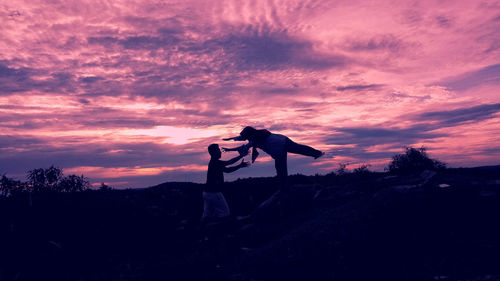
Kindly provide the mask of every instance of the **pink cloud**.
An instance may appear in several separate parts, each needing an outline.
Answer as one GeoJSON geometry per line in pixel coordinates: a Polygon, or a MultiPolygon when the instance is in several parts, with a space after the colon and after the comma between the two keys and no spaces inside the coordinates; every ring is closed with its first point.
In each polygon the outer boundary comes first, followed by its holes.
{"type": "MultiPolygon", "coordinates": [[[[500,7],[493,2],[377,1],[275,1],[242,2],[234,1],[185,1],[173,3],[156,3],[145,1],[102,3],[98,1],[67,1],[63,4],[50,1],[17,1],[0,6],[0,23],[4,28],[0,40],[0,165],[6,172],[21,177],[25,170],[41,165],[55,164],[72,171],[78,167],[103,167],[102,171],[123,170],[122,177],[112,179],[120,187],[149,185],[167,180],[205,181],[203,167],[209,159],[205,146],[228,135],[236,134],[246,125],[265,127],[334,154],[336,158],[310,162],[306,159],[292,158],[290,166],[292,171],[312,174],[336,168],[340,162],[367,163],[380,170],[395,152],[407,145],[426,145],[432,155],[455,166],[495,164],[499,156],[498,127],[500,34],[500,7]],[[134,166],[155,171],[154,175],[140,174],[134,166]],[[199,167],[192,169],[169,170],[164,167],[199,167]]],[[[253,167],[226,177],[273,175],[273,163],[264,159],[253,167]]],[[[106,180],[105,174],[95,172],[95,181],[106,180]]]]}

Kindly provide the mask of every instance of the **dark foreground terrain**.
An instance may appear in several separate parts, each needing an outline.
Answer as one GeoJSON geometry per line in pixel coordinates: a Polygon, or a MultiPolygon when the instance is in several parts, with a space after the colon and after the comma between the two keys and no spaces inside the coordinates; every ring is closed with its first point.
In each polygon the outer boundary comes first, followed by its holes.
{"type": "MultiPolygon", "coordinates": [[[[500,166],[444,170],[436,173],[428,171],[410,176],[391,176],[387,174],[366,172],[319,176],[291,176],[290,208],[285,212],[272,205],[260,213],[255,220],[232,221],[201,229],[199,219],[202,212],[201,184],[169,183],[141,190],[88,191],[75,193],[20,194],[7,198],[0,198],[0,280],[308,280],[500,280],[500,166]]],[[[253,178],[228,183],[225,194],[234,215],[246,215],[277,190],[273,178],[253,178]]]]}

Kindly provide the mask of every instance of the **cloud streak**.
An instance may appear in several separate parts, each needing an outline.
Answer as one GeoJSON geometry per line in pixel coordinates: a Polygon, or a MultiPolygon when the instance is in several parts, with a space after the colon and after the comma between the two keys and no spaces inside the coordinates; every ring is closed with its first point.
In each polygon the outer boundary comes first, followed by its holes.
{"type": "Polygon", "coordinates": [[[444,111],[438,111],[428,112],[420,115],[418,119],[425,120],[432,120],[439,121],[441,126],[455,126],[458,124],[465,122],[479,122],[487,119],[494,118],[500,110],[500,103],[495,104],[487,104],[464,108],[459,108],[454,110],[444,111]]]}

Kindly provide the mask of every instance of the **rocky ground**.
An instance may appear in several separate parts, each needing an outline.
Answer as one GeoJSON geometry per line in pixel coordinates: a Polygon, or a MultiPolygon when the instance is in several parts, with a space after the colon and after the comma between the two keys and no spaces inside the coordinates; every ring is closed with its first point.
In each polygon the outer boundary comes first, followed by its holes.
{"type": "MultiPolygon", "coordinates": [[[[202,211],[201,185],[188,183],[168,183],[141,190],[91,191],[69,194],[26,194],[0,199],[0,280],[302,280],[500,280],[500,166],[426,171],[407,176],[365,172],[314,176],[292,176],[287,208],[272,204],[251,219],[233,220],[204,227],[198,222],[202,211]]],[[[251,178],[228,183],[224,193],[235,217],[247,215],[278,189],[273,178],[251,178]]]]}

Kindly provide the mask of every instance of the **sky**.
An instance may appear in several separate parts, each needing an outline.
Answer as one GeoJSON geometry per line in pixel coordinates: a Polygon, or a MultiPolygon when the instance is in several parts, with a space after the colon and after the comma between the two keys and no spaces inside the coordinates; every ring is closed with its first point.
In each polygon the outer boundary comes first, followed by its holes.
{"type": "MultiPolygon", "coordinates": [[[[209,157],[206,147],[213,142],[229,148],[243,143],[221,141],[223,137],[234,137],[247,125],[286,135],[295,141],[328,152],[318,160],[298,155],[289,155],[289,174],[327,174],[345,163],[352,169],[364,164],[381,172],[394,154],[401,153],[406,146],[426,147],[430,157],[446,162],[451,168],[500,164],[500,12],[500,1],[440,1],[274,0],[162,1],[0,0],[0,173],[21,180],[29,169],[58,166],[67,174],[83,174],[95,184],[103,182],[117,188],[147,187],[169,181],[205,182],[209,157]]],[[[275,175],[273,160],[263,152],[253,166],[225,175],[227,179],[275,175]]],[[[223,160],[235,157],[234,153],[223,153],[223,160]]]]}

